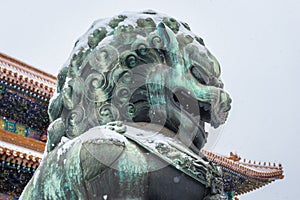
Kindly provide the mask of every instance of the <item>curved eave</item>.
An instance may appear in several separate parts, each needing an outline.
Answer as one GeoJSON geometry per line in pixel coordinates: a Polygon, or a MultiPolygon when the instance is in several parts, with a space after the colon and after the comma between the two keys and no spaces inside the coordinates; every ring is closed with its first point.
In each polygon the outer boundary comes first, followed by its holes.
{"type": "Polygon", "coordinates": [[[211,152],[205,150],[201,150],[202,153],[210,160],[216,164],[226,168],[235,172],[251,178],[266,180],[282,179],[283,177],[283,169],[281,165],[282,164],[273,164],[264,162],[263,165],[259,163],[257,164],[254,162],[249,161],[248,163],[240,161],[240,157],[238,160],[234,160],[233,158],[224,156],[211,152]]]}
{"type": "Polygon", "coordinates": [[[29,153],[26,153],[8,148],[0,145],[0,157],[3,156],[5,156],[3,161],[12,163],[16,163],[13,161],[18,160],[19,160],[19,162],[28,163],[31,165],[25,167],[31,167],[35,164],[37,166],[38,166],[42,159],[41,156],[39,157],[29,153]]]}
{"type": "Polygon", "coordinates": [[[33,67],[27,64],[6,55],[0,52],[0,68],[1,74],[0,78],[7,82],[11,82],[11,83],[19,85],[24,88],[27,89],[30,85],[31,89],[38,90],[51,96],[53,96],[53,94],[55,90],[57,84],[56,77],[39,69],[33,67]]]}
{"type": "Polygon", "coordinates": [[[255,190],[264,186],[276,180],[284,178],[283,173],[283,169],[281,164],[270,164],[272,163],[267,164],[266,162],[262,164],[250,161],[246,162],[246,160],[242,161],[237,155],[231,153],[229,157],[228,157],[204,150],[202,149],[201,151],[210,161],[219,166],[223,169],[224,175],[223,174],[224,179],[228,179],[225,177],[230,177],[231,180],[241,177],[244,181],[240,184],[236,184],[229,180],[224,180],[225,182],[229,182],[233,188],[237,196],[238,195],[243,194],[255,190]]]}
{"type": "Polygon", "coordinates": [[[23,137],[25,136],[18,135],[14,133],[11,133],[7,131],[0,129],[0,141],[6,142],[12,144],[36,151],[36,152],[43,153],[45,148],[45,143],[29,138],[23,137]]]}
{"type": "Polygon", "coordinates": [[[27,73],[25,74],[30,74],[34,76],[39,77],[42,81],[47,82],[48,82],[51,84],[56,85],[56,78],[55,76],[51,74],[36,68],[29,65],[21,61],[11,57],[7,55],[0,52],[0,60],[5,62],[5,63],[9,64],[20,71],[27,73]]]}

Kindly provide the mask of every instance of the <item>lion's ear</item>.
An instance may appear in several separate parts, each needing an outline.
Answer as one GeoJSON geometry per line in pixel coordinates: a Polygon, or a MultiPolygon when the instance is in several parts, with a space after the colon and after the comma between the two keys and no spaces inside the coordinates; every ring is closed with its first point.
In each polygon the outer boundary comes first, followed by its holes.
{"type": "Polygon", "coordinates": [[[158,33],[159,35],[162,39],[164,43],[164,47],[167,52],[175,53],[178,52],[179,48],[179,44],[178,43],[175,35],[172,30],[168,27],[162,22],[160,22],[157,27],[158,33]]]}
{"type": "Polygon", "coordinates": [[[182,65],[183,63],[183,61],[180,55],[179,43],[178,42],[176,38],[176,36],[174,32],[162,22],[161,21],[158,25],[157,30],[158,28],[158,35],[162,38],[164,45],[165,46],[163,46],[166,53],[165,57],[166,59],[167,64],[173,67],[177,68],[177,67],[182,65]]]}

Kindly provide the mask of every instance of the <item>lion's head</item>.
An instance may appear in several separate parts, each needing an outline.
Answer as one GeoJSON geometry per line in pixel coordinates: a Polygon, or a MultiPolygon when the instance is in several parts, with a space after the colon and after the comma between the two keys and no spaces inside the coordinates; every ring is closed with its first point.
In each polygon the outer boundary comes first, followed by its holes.
{"type": "Polygon", "coordinates": [[[206,48],[201,38],[193,34],[187,24],[170,17],[151,11],[137,13],[126,13],[107,19],[96,21],[83,37],[76,42],[74,49],[69,60],[58,76],[58,83],[57,94],[50,104],[49,113],[52,124],[49,129],[48,151],[55,146],[62,135],[73,138],[96,126],[103,125],[109,122],[119,120],[129,122],[146,122],[159,124],[173,131],[187,145],[196,152],[206,143],[207,134],[204,129],[204,122],[210,123],[213,127],[217,127],[225,122],[230,108],[231,99],[223,89],[223,85],[220,79],[220,67],[218,61],[206,48]]]}

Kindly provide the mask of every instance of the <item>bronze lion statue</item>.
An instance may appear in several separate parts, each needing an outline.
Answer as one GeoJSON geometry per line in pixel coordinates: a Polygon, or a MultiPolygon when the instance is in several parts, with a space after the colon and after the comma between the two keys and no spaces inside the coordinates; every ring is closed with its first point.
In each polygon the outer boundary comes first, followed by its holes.
{"type": "Polygon", "coordinates": [[[77,41],[69,59],[58,75],[57,93],[50,103],[49,112],[51,123],[48,130],[47,147],[43,161],[24,191],[21,198],[26,199],[222,199],[222,182],[219,169],[208,161],[200,152],[206,141],[208,134],[205,130],[205,123],[217,128],[225,122],[230,108],[231,99],[224,90],[220,75],[220,66],[217,60],[205,46],[203,40],[192,32],[188,24],[151,10],[137,13],[128,12],[109,18],[96,21],[86,33],[77,41]]]}

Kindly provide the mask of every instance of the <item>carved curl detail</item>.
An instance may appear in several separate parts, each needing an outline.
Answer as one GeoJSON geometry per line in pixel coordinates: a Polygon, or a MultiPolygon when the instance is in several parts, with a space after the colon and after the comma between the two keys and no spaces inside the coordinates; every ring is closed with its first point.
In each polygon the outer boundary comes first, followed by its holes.
{"type": "MultiPolygon", "coordinates": [[[[180,138],[185,138],[186,143],[192,150],[197,151],[204,145],[207,135],[204,130],[204,122],[211,123],[215,128],[225,122],[230,108],[230,99],[227,93],[222,89],[223,85],[219,78],[220,74],[219,64],[215,58],[206,48],[201,38],[193,34],[187,24],[166,16],[157,19],[156,14],[146,13],[140,13],[138,18],[132,18],[126,15],[121,15],[102,22],[95,23],[83,38],[76,43],[71,58],[59,74],[59,82],[56,99],[52,100],[49,112],[52,120],[60,118],[61,127],[65,126],[65,134],[52,130],[50,134],[64,135],[73,138],[96,125],[102,125],[115,120],[134,122],[147,122],[160,123],[164,126],[179,134],[180,138]]],[[[53,144],[57,144],[57,138],[49,136],[53,144]]]]}

